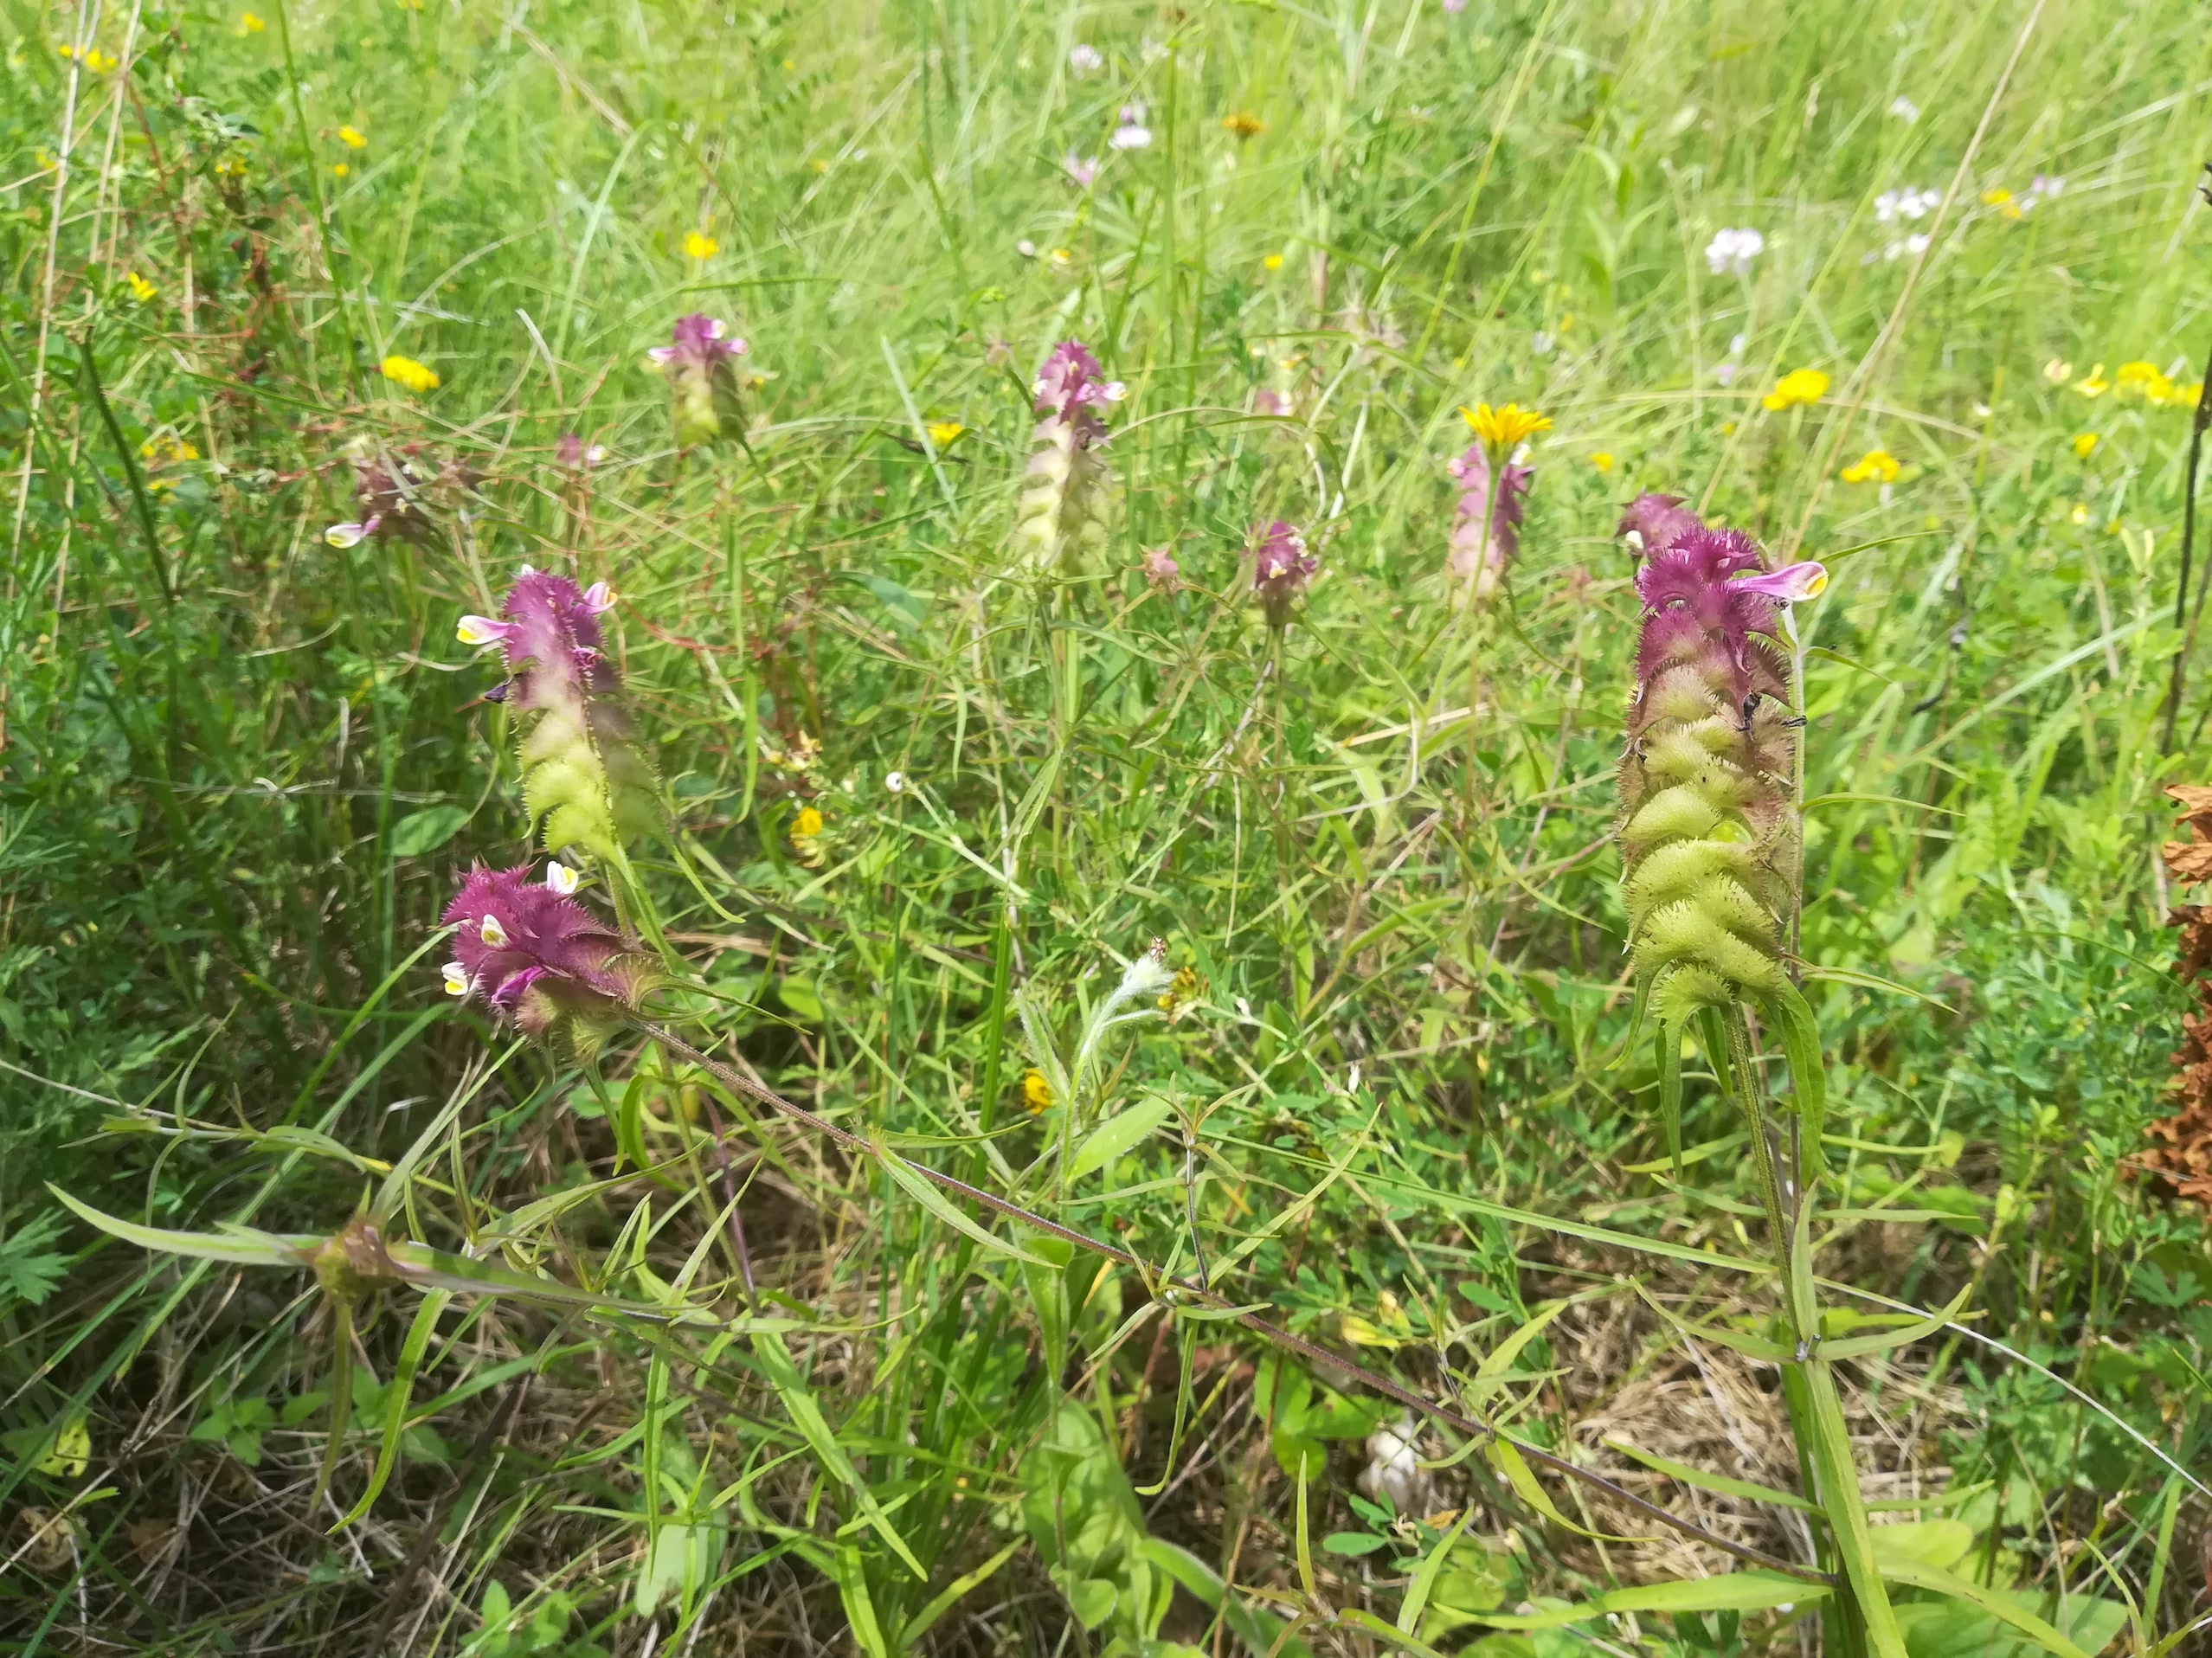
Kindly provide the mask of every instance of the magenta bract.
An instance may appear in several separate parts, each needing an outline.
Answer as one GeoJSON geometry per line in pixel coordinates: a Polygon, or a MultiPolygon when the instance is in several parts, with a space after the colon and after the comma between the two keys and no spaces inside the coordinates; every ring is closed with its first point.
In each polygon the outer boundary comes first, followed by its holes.
{"type": "Polygon", "coordinates": [[[531,879],[529,864],[503,871],[478,866],[469,872],[442,918],[455,928],[455,961],[447,969],[448,986],[458,993],[478,997],[535,1038],[565,1035],[589,1043],[636,1008],[654,978],[653,964],[636,942],[599,922],[582,903],[531,879]]]}

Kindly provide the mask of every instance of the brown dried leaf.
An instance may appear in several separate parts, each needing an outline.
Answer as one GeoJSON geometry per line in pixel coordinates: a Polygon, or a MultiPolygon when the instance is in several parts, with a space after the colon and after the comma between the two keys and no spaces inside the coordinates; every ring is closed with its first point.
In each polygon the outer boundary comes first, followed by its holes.
{"type": "Polygon", "coordinates": [[[2177,879],[2188,884],[2212,880],[2212,841],[2201,840],[2190,843],[2168,842],[2163,845],[2162,851],[2170,871],[2177,879]]]}

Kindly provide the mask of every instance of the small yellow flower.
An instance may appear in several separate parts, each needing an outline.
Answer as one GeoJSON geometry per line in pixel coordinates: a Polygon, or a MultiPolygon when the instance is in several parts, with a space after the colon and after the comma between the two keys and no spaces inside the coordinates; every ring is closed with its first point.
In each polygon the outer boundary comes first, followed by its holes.
{"type": "Polygon", "coordinates": [[[1264,257],[1263,263],[1264,268],[1270,272],[1280,270],[1284,261],[1284,256],[1280,253],[1270,253],[1264,257]]]}
{"type": "Polygon", "coordinates": [[[1469,408],[1463,406],[1459,411],[1470,429],[1485,446],[1497,453],[1508,453],[1532,435],[1552,428],[1551,419],[1533,409],[1524,410],[1513,402],[1494,408],[1484,402],[1469,408]]]}
{"type": "Polygon", "coordinates": [[[1824,372],[1810,368],[1798,368],[1783,376],[1775,387],[1762,401],[1768,410],[1778,411],[1802,405],[1809,406],[1818,402],[1829,390],[1831,382],[1824,372]]]}
{"type": "Polygon", "coordinates": [[[1071,263],[1072,255],[1069,250],[1057,247],[1051,250],[1048,255],[1049,261],[1057,267],[1064,268],[1071,263]]]}
{"type": "Polygon", "coordinates": [[[403,356],[389,355],[383,359],[380,368],[382,376],[417,394],[437,389],[440,383],[440,376],[422,363],[403,356]]]}
{"type": "Polygon", "coordinates": [[[1223,128],[1241,139],[1248,139],[1268,131],[1265,122],[1253,113],[1239,111],[1225,117],[1220,124],[1223,128]]]}
{"type": "Polygon", "coordinates": [[[1877,482],[1885,485],[1895,482],[1901,472],[1901,466],[1897,459],[1884,449],[1875,448],[1866,453],[1858,462],[1842,469],[1839,475],[1843,481],[1849,483],[1877,482]]]}
{"type": "Polygon", "coordinates": [[[931,443],[940,450],[948,448],[961,436],[967,428],[960,421],[948,420],[929,422],[926,428],[931,443]]]}
{"type": "Polygon", "coordinates": [[[1569,312],[1562,317],[1558,325],[1558,332],[1563,334],[1572,330],[1575,325],[1576,318],[1574,313],[1569,312]]]}
{"type": "Polygon", "coordinates": [[[2089,510],[2085,503],[2076,502],[2073,506],[2069,516],[2072,523],[2078,527],[2087,525],[2089,521],[2089,510]]]}
{"type": "Polygon", "coordinates": [[[342,161],[334,164],[331,170],[333,176],[339,178],[344,178],[350,176],[350,168],[349,164],[342,161]]]}
{"type": "Polygon", "coordinates": [[[2001,207],[2011,202],[2013,199],[2011,192],[2003,187],[1997,187],[1982,192],[1980,198],[1984,204],[2001,207]]]}
{"type": "Polygon", "coordinates": [[[1039,1115],[1053,1103],[1051,1086],[1041,1072],[1033,1067],[1025,1070],[1022,1084],[1023,1098],[1031,1115],[1039,1115]]]}
{"type": "Polygon", "coordinates": [[[720,251],[717,240],[697,230],[686,234],[682,247],[686,258],[702,261],[714,257],[720,251]]]}
{"type": "Polygon", "coordinates": [[[2070,362],[2062,358],[2054,357],[2047,362],[2043,368],[2042,373],[2047,381],[2054,384],[2061,384],[2070,379],[2073,374],[2073,366],[2070,362]]]}
{"type": "Polygon", "coordinates": [[[158,291],[155,286],[133,271],[125,273],[125,280],[135,300],[142,304],[149,302],[156,298],[158,291]]]}
{"type": "Polygon", "coordinates": [[[2088,376],[2075,382],[2074,389],[2083,396],[2093,398],[2102,395],[2112,388],[2104,376],[2104,364],[2099,362],[2093,368],[2088,376]]]}
{"type": "Polygon", "coordinates": [[[801,807],[794,818],[791,832],[793,839],[810,839],[820,835],[825,825],[825,820],[820,812],[811,804],[801,807]]]}
{"type": "Polygon", "coordinates": [[[258,16],[250,12],[241,15],[240,29],[244,35],[262,33],[267,26],[265,21],[258,16]]]}
{"type": "Polygon", "coordinates": [[[162,433],[148,438],[140,445],[139,453],[141,459],[157,466],[199,459],[201,456],[196,446],[171,434],[162,433]]]}
{"type": "Polygon", "coordinates": [[[2072,447],[2076,456],[2087,459],[2093,452],[2099,442],[2099,434],[2093,432],[2083,432],[2072,440],[2072,447]]]}
{"type": "Polygon", "coordinates": [[[1722,423],[1719,429],[1721,435],[1726,436],[1733,435],[1737,428],[1737,423],[1732,420],[1722,423]]]}
{"type": "Polygon", "coordinates": [[[831,165],[827,159],[818,157],[810,162],[813,170],[818,174],[826,174],[831,165]]]}
{"type": "Polygon", "coordinates": [[[1590,464],[1600,473],[1609,473],[1614,469],[1615,458],[1610,452],[1598,451],[1589,456],[1590,464]]]}
{"type": "Polygon", "coordinates": [[[2122,389],[2140,389],[2165,377],[2153,363],[2139,359],[2124,363],[2115,370],[2113,377],[2116,386],[2122,389]]]}
{"type": "Polygon", "coordinates": [[[339,127],[338,135],[341,142],[350,149],[357,151],[367,147],[368,140],[365,135],[350,124],[339,127]]]}

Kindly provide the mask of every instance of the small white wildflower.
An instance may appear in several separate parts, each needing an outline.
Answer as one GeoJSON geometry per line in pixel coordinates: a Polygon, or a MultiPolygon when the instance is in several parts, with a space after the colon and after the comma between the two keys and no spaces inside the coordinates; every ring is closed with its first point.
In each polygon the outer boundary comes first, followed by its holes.
{"type": "Polygon", "coordinates": [[[1092,44],[1078,43],[1070,50],[1068,61],[1071,69],[1078,75],[1089,74],[1103,67],[1104,61],[1102,54],[1092,44]]]}
{"type": "Polygon", "coordinates": [[[884,781],[886,790],[894,794],[902,794],[905,789],[908,781],[902,771],[894,770],[887,774],[884,781]]]}
{"type": "Polygon", "coordinates": [[[1907,96],[1900,94],[1894,98],[1889,106],[1889,113],[1910,125],[1917,122],[1921,112],[1919,107],[1907,96]]]}
{"type": "Polygon", "coordinates": [[[1152,141],[1152,135],[1148,128],[1136,123],[1126,123],[1117,127],[1109,139],[1109,146],[1117,151],[1132,151],[1148,147],[1152,141]]]}
{"type": "Polygon", "coordinates": [[[1704,252],[1712,274],[1747,275],[1753,261],[1765,247],[1763,234],[1752,228],[1726,228],[1716,233],[1704,252]]]}
{"type": "Polygon", "coordinates": [[[445,963],[442,970],[444,988],[447,994],[458,998],[466,996],[471,990],[469,976],[461,963],[456,961],[445,963]]]}
{"type": "Polygon", "coordinates": [[[486,915],[482,920],[479,929],[480,939],[486,945],[495,949],[503,949],[508,947],[509,939],[503,927],[495,916],[486,915]]]}
{"type": "Polygon", "coordinates": [[[1715,367],[1714,371],[1715,381],[1724,388],[1730,386],[1740,366],[1733,361],[1725,361],[1715,367]]]}
{"type": "Polygon", "coordinates": [[[1538,331],[1532,336],[1530,344],[1533,354],[1538,357],[1548,356],[1555,344],[1553,336],[1546,331],[1538,331]]]}
{"type": "Polygon", "coordinates": [[[548,863],[544,884],[561,896],[573,895],[578,888],[580,878],[578,872],[557,859],[548,863]]]}
{"type": "Polygon", "coordinates": [[[1024,238],[1016,242],[1016,251],[1020,257],[1026,260],[1036,259],[1038,251],[1034,242],[1029,239],[1024,238]]]}

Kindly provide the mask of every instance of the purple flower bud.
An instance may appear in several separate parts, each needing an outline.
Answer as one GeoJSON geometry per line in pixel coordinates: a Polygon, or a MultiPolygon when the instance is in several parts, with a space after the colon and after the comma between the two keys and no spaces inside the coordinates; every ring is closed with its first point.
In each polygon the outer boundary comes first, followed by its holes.
{"type": "Polygon", "coordinates": [[[714,440],[723,434],[723,420],[737,418],[736,359],[749,350],[745,339],[728,337],[725,324],[704,313],[691,313],[677,319],[670,344],[648,350],[648,363],[668,378],[674,398],[676,437],[685,446],[714,440]]]}
{"type": "Polygon", "coordinates": [[[1085,158],[1071,149],[1064,158],[1062,164],[1064,173],[1077,188],[1088,190],[1095,183],[1099,164],[1096,157],[1085,158]]]}
{"type": "Polygon", "coordinates": [[[1321,565],[1297,529],[1285,521],[1276,519],[1257,532],[1259,537],[1254,556],[1252,587],[1270,627],[1280,629],[1288,624],[1292,607],[1308,588],[1321,565]]]}
{"type": "Polygon", "coordinates": [[[572,469],[581,469],[585,464],[584,445],[580,436],[573,432],[564,432],[560,436],[556,446],[556,459],[558,465],[572,469]]]}
{"type": "Polygon", "coordinates": [[[1179,564],[1167,547],[1151,549],[1141,562],[1140,569],[1154,591],[1165,595],[1177,591],[1181,585],[1179,564]]]}
{"type": "Polygon", "coordinates": [[[1463,584],[1472,578],[1477,599],[1490,597],[1518,552],[1519,531],[1534,474],[1530,467],[1509,462],[1505,465],[1493,496],[1490,463],[1484,447],[1477,442],[1449,465],[1448,470],[1463,491],[1456,509],[1447,571],[1453,582],[1463,584]],[[1483,522],[1486,504],[1489,514],[1487,530],[1483,522]]]}
{"type": "Polygon", "coordinates": [[[1688,533],[1704,529],[1703,520],[1682,505],[1680,498],[1647,491],[1638,496],[1624,511],[1617,531],[1646,558],[1665,550],[1688,533]]]}
{"type": "Polygon", "coordinates": [[[444,922],[455,927],[454,959],[443,971],[449,994],[478,997],[536,1040],[566,1038],[582,1049],[595,1047],[637,1007],[657,976],[653,962],[637,941],[601,924],[580,903],[532,878],[527,864],[507,870],[473,867],[445,913],[444,922]]]}
{"type": "Polygon", "coordinates": [[[1069,424],[1083,426],[1097,435],[1104,430],[1095,412],[1121,401],[1126,392],[1122,382],[1106,380],[1096,360],[1080,342],[1071,338],[1053,350],[1034,382],[1035,411],[1039,416],[1052,415],[1069,424]]]}

